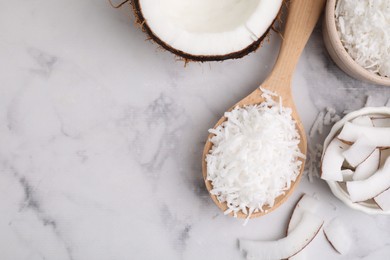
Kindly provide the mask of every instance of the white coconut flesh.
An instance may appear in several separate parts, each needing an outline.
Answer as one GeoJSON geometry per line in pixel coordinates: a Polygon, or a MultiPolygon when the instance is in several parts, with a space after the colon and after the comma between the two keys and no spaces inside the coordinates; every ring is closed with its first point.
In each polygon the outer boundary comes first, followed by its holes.
{"type": "Polygon", "coordinates": [[[298,225],[300,222],[305,212],[309,212],[313,214],[317,211],[318,207],[318,200],[306,194],[301,197],[301,198],[296,205],[291,216],[288,226],[287,230],[287,234],[291,233],[298,225]]]}
{"type": "Polygon", "coordinates": [[[372,118],[373,125],[376,127],[390,127],[390,117],[383,117],[379,118],[372,118]]]}
{"type": "Polygon", "coordinates": [[[338,136],[338,140],[339,139],[345,142],[356,142],[360,137],[365,136],[370,140],[370,144],[379,147],[390,147],[390,128],[386,127],[379,127],[363,126],[351,123],[352,122],[346,122],[342,130],[338,136]]]}
{"type": "Polygon", "coordinates": [[[390,158],[390,149],[381,149],[380,152],[380,165],[384,165],[384,164],[386,161],[389,156],[390,158]]]}
{"type": "Polygon", "coordinates": [[[239,241],[239,248],[246,253],[247,259],[277,260],[282,259],[289,258],[295,255],[305,248],[316,236],[320,230],[323,224],[323,220],[318,216],[308,212],[305,212],[299,223],[288,236],[279,240],[271,241],[264,241],[242,240],[239,241]]]}
{"type": "Polygon", "coordinates": [[[381,193],[390,188],[390,156],[386,161],[382,168],[381,168],[370,177],[364,180],[347,182],[346,184],[349,195],[352,202],[360,202],[368,200],[373,198],[377,196],[381,193]]]}
{"type": "Polygon", "coordinates": [[[352,181],[353,179],[354,171],[353,171],[350,169],[343,169],[342,171],[341,169],[342,178],[343,176],[343,181],[352,181]]]}
{"type": "Polygon", "coordinates": [[[345,226],[339,219],[334,219],[331,221],[326,225],[324,227],[323,231],[328,241],[335,250],[342,255],[343,255],[347,254],[350,250],[352,243],[352,239],[345,226]]]}
{"type": "Polygon", "coordinates": [[[144,19],[153,34],[168,46],[181,52],[197,56],[222,56],[241,51],[260,39],[268,30],[273,23],[278,14],[282,4],[283,0],[138,0],[139,5],[144,19]]]}
{"type": "Polygon", "coordinates": [[[383,192],[374,198],[375,203],[383,210],[385,211],[389,211],[390,209],[390,189],[387,189],[387,190],[383,192]]]}
{"type": "MultiPolygon", "coordinates": [[[[288,225],[287,231],[287,235],[291,233],[296,227],[300,222],[305,212],[309,212],[314,214],[317,210],[319,206],[318,200],[306,194],[301,197],[301,198],[296,205],[290,218],[288,225]]],[[[307,259],[304,249],[293,256],[288,259],[291,260],[303,260],[307,259]]]]}
{"type": "Polygon", "coordinates": [[[346,160],[352,167],[356,167],[357,166],[367,159],[376,149],[377,148],[375,144],[372,144],[373,142],[369,140],[366,136],[362,135],[358,139],[350,148],[343,152],[343,155],[346,160]]]}
{"type": "Polygon", "coordinates": [[[337,139],[333,139],[330,143],[325,152],[322,160],[321,173],[321,178],[325,180],[342,181],[343,177],[341,172],[343,163],[345,159],[342,153],[350,146],[337,139]]]}
{"type": "Polygon", "coordinates": [[[368,116],[360,116],[356,118],[354,118],[351,122],[354,124],[364,126],[373,126],[373,123],[370,117],[368,116]]]}
{"type": "Polygon", "coordinates": [[[363,180],[368,178],[374,174],[378,169],[380,165],[380,163],[381,153],[379,149],[375,149],[375,151],[363,162],[356,167],[355,171],[352,177],[354,181],[355,180],[363,180]]]}

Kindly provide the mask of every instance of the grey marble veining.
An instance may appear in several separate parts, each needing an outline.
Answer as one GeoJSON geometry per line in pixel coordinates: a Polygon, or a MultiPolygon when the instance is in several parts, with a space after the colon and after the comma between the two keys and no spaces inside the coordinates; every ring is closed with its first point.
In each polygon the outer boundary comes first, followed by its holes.
{"type": "MultiPolygon", "coordinates": [[[[390,218],[383,216],[371,216],[351,210],[334,198],[325,184],[319,180],[309,181],[304,177],[297,191],[287,203],[273,213],[249,222],[247,227],[242,227],[242,221],[224,216],[210,200],[203,183],[200,160],[207,131],[227,108],[256,88],[271,70],[280,42],[276,35],[258,51],[240,60],[220,63],[184,64],[145,39],[145,35],[134,25],[130,8],[112,9],[106,1],[49,1],[45,0],[10,2],[2,0],[0,7],[0,260],[38,260],[211,259],[245,259],[237,248],[237,238],[275,239],[283,236],[291,210],[297,199],[304,192],[319,197],[323,203],[323,214],[329,218],[338,217],[345,222],[354,239],[353,251],[347,256],[336,255],[321,235],[305,250],[309,259],[386,259],[390,257],[390,218]]],[[[314,33],[300,61],[294,78],[293,91],[297,106],[307,131],[320,111],[327,107],[334,107],[340,115],[345,111],[362,107],[367,103],[377,106],[385,104],[390,96],[390,89],[366,84],[351,79],[338,69],[327,56],[319,27],[314,33]]]]}

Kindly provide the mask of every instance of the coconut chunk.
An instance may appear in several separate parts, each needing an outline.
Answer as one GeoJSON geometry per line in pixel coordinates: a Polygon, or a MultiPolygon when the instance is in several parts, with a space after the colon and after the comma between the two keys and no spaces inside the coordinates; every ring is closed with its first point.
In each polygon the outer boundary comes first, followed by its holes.
{"type": "Polygon", "coordinates": [[[378,169],[380,165],[380,155],[381,153],[379,149],[375,149],[375,150],[365,161],[358,165],[352,177],[354,181],[360,180],[364,180],[368,178],[374,174],[378,169]]]}
{"type": "MultiPolygon", "coordinates": [[[[318,209],[319,205],[317,200],[311,196],[304,194],[299,200],[296,205],[290,218],[288,225],[287,231],[287,235],[291,233],[293,229],[294,230],[301,220],[305,212],[309,212],[314,214],[317,209],[318,209]]],[[[302,260],[306,259],[305,253],[306,252],[302,251],[289,258],[289,260],[302,260]]]]}
{"type": "Polygon", "coordinates": [[[354,171],[353,171],[350,169],[345,169],[341,171],[341,173],[343,177],[343,181],[352,181],[353,179],[354,171]]]}
{"type": "Polygon", "coordinates": [[[300,222],[305,212],[309,212],[313,214],[315,213],[315,212],[318,208],[318,200],[306,194],[304,194],[299,200],[296,205],[291,216],[290,220],[288,224],[287,232],[287,236],[294,229],[295,229],[300,222]]]}
{"type": "Polygon", "coordinates": [[[327,240],[336,251],[342,255],[344,255],[348,253],[352,244],[352,240],[350,235],[345,227],[345,225],[338,219],[334,219],[326,225],[324,227],[323,231],[327,240]]]}
{"type": "Polygon", "coordinates": [[[376,147],[375,145],[372,145],[372,141],[369,140],[366,136],[362,135],[357,140],[350,148],[343,152],[343,156],[352,167],[356,167],[364,161],[375,151],[376,147]]]}
{"type": "Polygon", "coordinates": [[[376,117],[378,118],[374,118],[373,117],[372,122],[375,127],[390,127],[390,117],[376,117]]]}
{"type": "Polygon", "coordinates": [[[362,126],[354,124],[350,122],[346,122],[342,130],[338,136],[338,138],[344,142],[355,142],[362,136],[366,136],[370,140],[370,144],[377,147],[390,147],[390,128],[386,127],[378,127],[362,126]]]}
{"type": "Polygon", "coordinates": [[[373,198],[377,196],[381,193],[386,190],[390,187],[390,159],[388,158],[382,168],[375,172],[372,176],[367,179],[358,181],[351,181],[346,183],[347,188],[350,198],[352,202],[360,202],[368,200],[373,198]]]}
{"type": "Polygon", "coordinates": [[[321,173],[321,178],[325,180],[342,181],[343,177],[341,171],[344,160],[343,152],[350,146],[346,144],[337,139],[333,139],[327,148],[324,155],[322,160],[321,173]]]}
{"type": "Polygon", "coordinates": [[[266,259],[270,260],[275,259],[275,260],[288,258],[295,255],[306,247],[317,235],[323,224],[323,220],[318,216],[308,212],[305,212],[300,222],[287,237],[273,241],[257,241],[240,239],[239,244],[240,250],[246,252],[247,259],[266,259]]]}
{"type": "Polygon", "coordinates": [[[387,189],[387,190],[383,192],[374,198],[375,203],[384,211],[390,211],[390,189],[387,189]]]}
{"type": "Polygon", "coordinates": [[[373,123],[370,117],[368,116],[360,116],[355,118],[350,122],[357,125],[366,126],[373,126],[373,123]]]}
{"type": "Polygon", "coordinates": [[[381,150],[380,151],[380,165],[384,165],[384,164],[386,161],[389,156],[390,158],[390,149],[383,149],[381,150]]]}

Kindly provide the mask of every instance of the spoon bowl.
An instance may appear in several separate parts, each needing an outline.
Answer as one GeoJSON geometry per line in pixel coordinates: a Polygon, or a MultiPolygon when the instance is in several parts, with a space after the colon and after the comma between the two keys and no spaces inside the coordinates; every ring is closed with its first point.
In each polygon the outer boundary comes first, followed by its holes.
{"type": "MultiPolygon", "coordinates": [[[[308,40],[325,5],[326,0],[293,0],[289,6],[285,30],[283,34],[283,40],[277,60],[272,71],[261,87],[275,93],[282,98],[283,106],[288,107],[292,109],[292,116],[296,123],[296,127],[300,137],[299,148],[302,154],[306,155],[307,149],[307,144],[305,130],[299,118],[293,99],[291,91],[291,84],[294,71],[300,56],[308,40]]],[[[284,195],[277,197],[273,207],[265,208],[263,212],[252,213],[251,218],[262,216],[272,211],[285,202],[295,189],[303,173],[305,160],[301,158],[302,164],[300,173],[294,182],[291,183],[290,189],[286,191],[284,195]]],[[[262,93],[261,89],[258,88],[229,109],[228,111],[233,110],[236,106],[243,107],[249,105],[259,104],[263,102],[262,93]]],[[[202,159],[202,170],[207,190],[212,191],[212,183],[207,178],[207,168],[206,157],[213,145],[210,141],[213,134],[209,134],[204,149],[202,159]]],[[[210,194],[211,198],[222,211],[228,209],[226,202],[221,203],[215,195],[210,194]]],[[[215,129],[227,119],[223,116],[214,127],[215,129]]],[[[247,218],[247,215],[241,212],[236,213],[238,218],[247,218]]],[[[228,214],[233,216],[233,213],[228,214]]]]}

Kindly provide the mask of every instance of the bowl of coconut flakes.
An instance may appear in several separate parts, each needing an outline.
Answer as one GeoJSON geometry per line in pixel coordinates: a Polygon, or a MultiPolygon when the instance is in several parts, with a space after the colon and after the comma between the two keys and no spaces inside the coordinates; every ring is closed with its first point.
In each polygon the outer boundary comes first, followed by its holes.
{"type": "Polygon", "coordinates": [[[373,1],[367,0],[328,0],[325,13],[323,25],[323,35],[325,46],[334,62],[346,73],[352,77],[369,83],[390,86],[390,5],[388,0],[377,0],[373,1]]]}
{"type": "Polygon", "coordinates": [[[351,112],[334,125],[325,141],[321,163],[321,178],[326,180],[333,194],[351,208],[356,209],[371,214],[390,214],[390,107],[367,107],[357,111],[351,112]]]}

